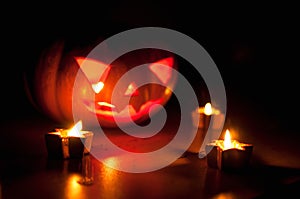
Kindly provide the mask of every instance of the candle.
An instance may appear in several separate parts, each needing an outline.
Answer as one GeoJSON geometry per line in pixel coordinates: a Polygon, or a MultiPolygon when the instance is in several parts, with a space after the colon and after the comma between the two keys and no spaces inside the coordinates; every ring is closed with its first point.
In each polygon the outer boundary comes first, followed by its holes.
{"type": "Polygon", "coordinates": [[[232,140],[231,135],[229,130],[227,129],[223,140],[215,140],[210,143],[206,145],[207,161],[208,166],[213,168],[217,168],[221,170],[232,170],[246,168],[249,164],[253,148],[253,145],[244,143],[242,143],[236,140],[232,140]]]}
{"type": "Polygon", "coordinates": [[[81,158],[84,154],[88,154],[90,151],[92,142],[93,134],[91,131],[83,131],[82,128],[82,122],[80,119],[73,127],[68,129],[64,129],[56,128],[54,132],[50,132],[45,135],[45,138],[48,155],[49,158],[81,158]]]}
{"type": "Polygon", "coordinates": [[[206,135],[210,122],[212,123],[211,126],[212,130],[206,139],[210,140],[215,139],[213,138],[219,137],[219,133],[223,127],[222,125],[223,125],[225,118],[224,114],[218,109],[213,107],[212,106],[210,102],[206,103],[204,107],[197,107],[192,113],[192,119],[194,127],[198,128],[196,136],[188,150],[189,151],[193,153],[199,153],[199,151],[203,142],[204,138],[206,135]]]}

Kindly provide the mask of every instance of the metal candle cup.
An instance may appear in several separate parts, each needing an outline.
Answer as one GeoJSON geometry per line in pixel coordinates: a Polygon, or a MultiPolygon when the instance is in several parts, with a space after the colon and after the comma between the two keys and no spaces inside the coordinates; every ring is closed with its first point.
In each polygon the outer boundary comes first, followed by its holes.
{"type": "Polygon", "coordinates": [[[237,170],[244,169],[248,167],[251,159],[253,149],[253,145],[249,144],[241,143],[235,140],[231,140],[231,147],[227,148],[226,145],[225,140],[216,140],[206,145],[207,161],[208,166],[212,168],[216,168],[222,170],[237,170]]]}
{"type": "Polygon", "coordinates": [[[210,103],[205,103],[207,104],[203,107],[199,107],[195,110],[192,113],[193,126],[197,128],[197,131],[196,136],[188,150],[189,152],[196,153],[201,153],[205,151],[200,151],[200,149],[204,140],[206,136],[209,125],[212,123],[212,130],[210,135],[208,135],[208,140],[212,140],[217,138],[214,138],[219,136],[217,135],[222,126],[225,119],[224,115],[221,111],[216,108],[212,107],[210,103]]]}
{"type": "Polygon", "coordinates": [[[82,158],[84,154],[88,154],[90,151],[93,137],[93,133],[90,131],[82,131],[77,129],[75,135],[72,131],[76,125],[71,129],[56,129],[56,131],[45,134],[45,138],[46,146],[49,158],[58,159],[78,158],[82,158]]]}

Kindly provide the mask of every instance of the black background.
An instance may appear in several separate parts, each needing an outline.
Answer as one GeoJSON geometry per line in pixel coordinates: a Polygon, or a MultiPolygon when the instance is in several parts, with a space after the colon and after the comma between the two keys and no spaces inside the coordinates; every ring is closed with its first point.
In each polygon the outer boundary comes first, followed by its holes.
{"type": "Polygon", "coordinates": [[[65,5],[50,3],[32,6],[19,4],[4,6],[2,10],[7,9],[7,14],[2,14],[1,69],[1,85],[2,121],[10,120],[16,117],[27,117],[36,112],[28,100],[24,90],[23,72],[34,68],[40,52],[52,41],[60,37],[79,39],[87,36],[100,34],[105,38],[127,29],[146,26],[156,26],[174,29],[181,32],[194,39],[207,50],[219,69],[224,81],[228,103],[228,116],[235,124],[239,123],[254,131],[265,129],[271,140],[273,134],[283,134],[279,138],[284,140],[287,136],[291,135],[299,139],[298,122],[299,118],[298,71],[299,64],[298,57],[299,32],[296,28],[299,24],[298,15],[295,5],[279,4],[260,5],[262,4],[208,5],[197,3],[160,1],[154,2],[130,1],[114,1],[99,4],[77,3],[76,9],[71,5],[65,5]]]}

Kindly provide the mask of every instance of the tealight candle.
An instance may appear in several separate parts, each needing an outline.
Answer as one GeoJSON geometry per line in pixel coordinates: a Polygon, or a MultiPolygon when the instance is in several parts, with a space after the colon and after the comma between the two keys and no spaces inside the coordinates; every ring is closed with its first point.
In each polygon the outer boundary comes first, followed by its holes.
{"type": "Polygon", "coordinates": [[[230,131],[227,129],[226,131],[224,140],[215,140],[212,142],[206,145],[207,158],[207,162],[208,166],[213,168],[217,168],[221,170],[238,169],[246,168],[249,164],[253,148],[253,145],[244,143],[240,143],[239,141],[231,139],[230,131]]]}
{"type": "Polygon", "coordinates": [[[47,147],[48,157],[53,158],[81,158],[84,154],[88,154],[90,151],[92,142],[93,134],[91,131],[82,131],[82,121],[78,121],[72,128],[68,129],[55,129],[55,132],[50,132],[45,135],[46,147],[47,147]]]}
{"type": "Polygon", "coordinates": [[[204,107],[197,107],[197,109],[192,112],[192,119],[194,127],[198,128],[196,136],[188,150],[189,151],[193,153],[199,153],[199,151],[203,142],[204,138],[206,135],[210,122],[211,122],[212,128],[211,135],[208,135],[208,139],[210,140],[214,137],[219,137],[214,134],[217,134],[222,128],[223,122],[224,124],[225,117],[224,115],[219,109],[215,108],[209,103],[210,102],[206,103],[204,107]]]}

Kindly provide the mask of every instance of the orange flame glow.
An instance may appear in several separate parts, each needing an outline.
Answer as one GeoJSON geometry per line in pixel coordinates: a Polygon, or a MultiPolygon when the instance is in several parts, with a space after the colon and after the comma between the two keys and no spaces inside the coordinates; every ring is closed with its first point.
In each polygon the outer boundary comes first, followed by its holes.
{"type": "Polygon", "coordinates": [[[103,88],[104,87],[104,83],[100,81],[101,82],[98,82],[94,84],[92,84],[92,89],[93,87],[94,92],[98,94],[103,88]]]}
{"type": "Polygon", "coordinates": [[[212,107],[211,103],[207,102],[209,103],[206,103],[204,107],[199,107],[198,109],[198,113],[204,113],[204,114],[209,116],[212,115],[219,115],[221,113],[220,110],[216,109],[217,108],[212,107]]]}
{"type": "Polygon", "coordinates": [[[163,59],[149,65],[150,70],[157,76],[159,80],[165,84],[167,84],[170,79],[171,79],[172,73],[172,68],[174,64],[174,59],[173,57],[169,57],[164,59],[163,59]]]}
{"type": "Polygon", "coordinates": [[[78,174],[73,174],[69,177],[68,177],[66,182],[65,189],[65,193],[68,198],[76,198],[80,195],[84,194],[84,190],[80,184],[78,184],[80,177],[78,174]]]}
{"type": "Polygon", "coordinates": [[[81,137],[79,136],[81,136],[80,132],[82,129],[82,122],[81,120],[77,122],[72,128],[67,131],[67,136],[81,137]]]}
{"type": "Polygon", "coordinates": [[[224,150],[231,148],[233,148],[232,145],[230,131],[227,129],[225,133],[224,144],[224,150]]]}
{"type": "Polygon", "coordinates": [[[99,81],[99,76],[101,76],[100,80],[101,82],[105,82],[111,68],[112,67],[100,61],[89,58],[83,57],[75,57],[75,59],[79,65],[81,70],[85,75],[90,82],[92,84],[93,84],[99,81]]]}
{"type": "Polygon", "coordinates": [[[134,96],[138,95],[138,92],[136,84],[133,82],[131,83],[130,83],[125,93],[125,96],[134,96]]]}
{"type": "Polygon", "coordinates": [[[215,139],[214,144],[219,147],[224,151],[224,150],[233,149],[245,150],[245,148],[243,147],[247,146],[247,144],[241,143],[238,141],[231,138],[231,135],[229,130],[227,129],[225,133],[224,140],[216,140],[215,139]]]}
{"type": "Polygon", "coordinates": [[[231,135],[229,130],[227,129],[225,133],[224,139],[223,143],[221,147],[224,150],[231,149],[236,148],[234,149],[245,150],[243,146],[244,146],[244,145],[236,140],[232,140],[231,135]]]}
{"type": "Polygon", "coordinates": [[[121,198],[121,192],[115,191],[116,190],[121,190],[122,188],[122,183],[120,180],[120,173],[115,169],[113,168],[118,168],[119,166],[119,162],[118,157],[108,157],[108,158],[104,160],[104,165],[100,168],[102,169],[101,174],[103,175],[100,179],[102,184],[104,188],[105,189],[101,190],[105,195],[108,198],[121,198]]]}
{"type": "Polygon", "coordinates": [[[207,115],[211,115],[212,113],[212,107],[210,103],[206,103],[205,107],[204,108],[204,114],[207,115]]]}

